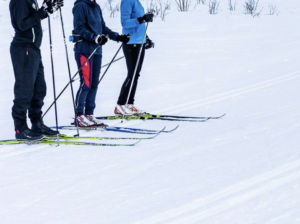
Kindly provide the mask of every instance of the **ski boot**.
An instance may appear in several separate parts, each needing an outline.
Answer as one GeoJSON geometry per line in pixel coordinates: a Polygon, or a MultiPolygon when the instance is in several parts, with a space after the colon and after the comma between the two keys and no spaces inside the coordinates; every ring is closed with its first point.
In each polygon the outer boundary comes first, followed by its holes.
{"type": "Polygon", "coordinates": [[[138,108],[134,105],[132,104],[128,104],[127,106],[127,110],[128,109],[134,113],[138,115],[145,115],[149,113],[145,113],[147,112],[138,108]]]}
{"type": "Polygon", "coordinates": [[[38,134],[42,134],[48,136],[55,136],[59,134],[59,132],[51,129],[52,128],[47,127],[43,122],[43,120],[39,120],[38,122],[32,124],[32,131],[38,134]]]}
{"type": "Polygon", "coordinates": [[[85,116],[89,121],[93,122],[95,126],[106,126],[102,121],[98,119],[93,115],[85,115],[85,116]]]}
{"type": "Polygon", "coordinates": [[[131,116],[138,115],[135,112],[129,109],[124,105],[121,105],[117,104],[114,110],[115,115],[122,116],[131,116]]]}
{"type": "MultiPolygon", "coordinates": [[[[95,126],[95,123],[89,120],[86,116],[82,115],[80,116],[76,116],[76,117],[78,124],[79,127],[90,127],[95,126]]],[[[74,123],[76,126],[76,121],[74,123]]]]}
{"type": "Polygon", "coordinates": [[[40,140],[44,138],[44,135],[42,134],[37,133],[28,128],[23,131],[16,130],[16,132],[15,136],[17,140],[27,140],[31,141],[36,140],[40,140]]]}

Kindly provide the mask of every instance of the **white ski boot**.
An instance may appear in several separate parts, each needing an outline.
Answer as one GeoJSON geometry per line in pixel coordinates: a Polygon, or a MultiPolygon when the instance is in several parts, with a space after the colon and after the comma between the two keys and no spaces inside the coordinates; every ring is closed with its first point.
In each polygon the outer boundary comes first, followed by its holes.
{"type": "Polygon", "coordinates": [[[94,123],[94,125],[99,126],[103,126],[104,124],[101,120],[97,119],[94,115],[85,115],[86,118],[90,121],[94,123]]]}
{"type": "Polygon", "coordinates": [[[126,105],[121,105],[117,104],[114,110],[115,115],[127,116],[131,116],[135,115],[135,112],[134,112],[126,107],[124,106],[126,105]]]}
{"type": "Polygon", "coordinates": [[[132,104],[128,104],[127,106],[127,110],[128,108],[131,112],[132,110],[132,113],[139,115],[146,115],[147,113],[147,112],[138,108],[134,105],[132,104]]]}
{"type": "Polygon", "coordinates": [[[90,127],[95,126],[95,123],[89,120],[86,116],[82,115],[80,116],[76,116],[76,120],[77,120],[79,128],[80,127],[90,127]]]}

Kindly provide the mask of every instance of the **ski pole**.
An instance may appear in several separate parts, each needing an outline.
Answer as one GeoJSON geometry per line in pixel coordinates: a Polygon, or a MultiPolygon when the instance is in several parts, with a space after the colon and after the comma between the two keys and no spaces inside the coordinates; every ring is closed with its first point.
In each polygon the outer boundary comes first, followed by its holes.
{"type": "Polygon", "coordinates": [[[123,45],[122,43],[120,47],[112,59],[110,63],[109,63],[107,68],[102,76],[98,82],[98,86],[102,80],[107,72],[111,65],[114,61],[114,60],[123,46],[123,45]]]}
{"type": "Polygon", "coordinates": [[[60,12],[60,16],[62,28],[64,43],[65,45],[66,57],[68,69],[70,83],[71,89],[72,100],[73,104],[75,119],[75,125],[77,128],[77,135],[75,137],[80,135],[79,133],[78,122],[76,118],[76,112],[75,99],[73,89],[73,87],[71,73],[69,61],[68,52],[66,41],[64,25],[63,21],[62,12],[61,8],[59,8],[60,12]]]}
{"type": "MultiPolygon", "coordinates": [[[[54,67],[52,50],[52,40],[51,27],[50,18],[48,15],[48,22],[49,32],[50,48],[51,63],[52,71],[53,87],[54,99],[56,99],[56,93],[55,82],[54,67]]],[[[57,132],[58,130],[58,122],[57,107],[56,100],[55,102],[55,111],[56,127],[57,132]]],[[[59,134],[57,134],[57,146],[59,146],[59,134]]]]}
{"type": "Polygon", "coordinates": [[[44,114],[43,116],[43,118],[55,103],[56,105],[56,102],[62,94],[67,88],[70,84],[70,83],[74,81],[74,79],[79,73],[86,64],[96,52],[101,46],[100,44],[99,46],[97,46],[90,56],[87,59],[80,68],[73,76],[71,81],[68,82],[68,83],[60,93],[55,99],[53,103],[52,103],[44,114]]]}
{"type": "MultiPolygon", "coordinates": [[[[114,63],[124,58],[126,56],[121,56],[123,57],[118,57],[120,58],[113,60],[115,61],[111,62],[114,63]]],[[[111,64],[111,63],[109,63],[104,65],[100,68],[108,67],[107,66],[111,64]]]]}
{"type": "MultiPolygon", "coordinates": [[[[111,62],[106,64],[101,67],[101,69],[107,67],[107,66],[120,60],[124,58],[126,56],[121,56],[123,57],[118,57],[120,58],[116,59],[111,63],[111,62]]],[[[72,81],[75,81],[79,79],[80,78],[77,78],[72,81]]]]}
{"type": "MultiPolygon", "coordinates": [[[[140,59],[144,46],[144,42],[146,38],[148,26],[149,23],[147,22],[146,28],[144,34],[144,35],[141,46],[138,57],[135,68],[133,77],[131,83],[127,98],[125,106],[125,109],[128,105],[129,99],[132,89],[135,78],[137,71],[137,70],[139,66],[140,59]]],[[[123,114],[121,123],[122,121],[123,123],[124,117],[125,115],[123,114]]]]}

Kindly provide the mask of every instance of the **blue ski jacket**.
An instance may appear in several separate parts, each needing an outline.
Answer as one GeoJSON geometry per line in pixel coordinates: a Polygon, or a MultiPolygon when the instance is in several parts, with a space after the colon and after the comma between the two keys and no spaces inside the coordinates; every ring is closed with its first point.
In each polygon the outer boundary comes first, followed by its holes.
{"type": "Polygon", "coordinates": [[[120,9],[121,11],[121,22],[123,29],[123,34],[131,34],[129,43],[127,44],[140,44],[142,43],[146,28],[145,24],[140,24],[137,18],[141,17],[145,14],[144,9],[142,5],[139,0],[122,0],[120,9]]]}
{"type": "MultiPolygon", "coordinates": [[[[103,18],[102,13],[100,6],[96,2],[96,0],[92,1],[88,0],[77,0],[74,4],[73,10],[74,22],[73,20],[74,28],[73,32],[74,32],[82,37],[83,41],[76,43],[73,50],[77,53],[86,54],[90,55],[98,46],[95,42],[92,42],[93,37],[96,35],[101,35],[103,34],[108,35],[109,39],[115,40],[118,34],[109,29],[106,25],[103,18]]],[[[100,47],[95,54],[102,54],[102,47],[100,47]]]]}

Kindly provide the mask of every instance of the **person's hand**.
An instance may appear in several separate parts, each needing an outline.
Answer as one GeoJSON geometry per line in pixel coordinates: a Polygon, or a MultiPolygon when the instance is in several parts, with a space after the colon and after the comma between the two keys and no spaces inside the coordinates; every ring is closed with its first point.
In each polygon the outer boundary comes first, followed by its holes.
{"type": "Polygon", "coordinates": [[[64,6],[64,0],[53,0],[52,6],[57,10],[64,6]]]}
{"type": "Polygon", "coordinates": [[[155,47],[155,43],[147,36],[145,45],[145,49],[155,48],[153,47],[155,47]]]}
{"type": "Polygon", "coordinates": [[[116,37],[116,41],[118,42],[122,42],[123,44],[127,44],[128,43],[130,39],[130,35],[129,34],[127,35],[119,35],[116,37]]]}
{"type": "Polygon", "coordinates": [[[41,9],[45,10],[46,12],[52,14],[53,13],[53,9],[52,0],[44,0],[42,5],[41,9]]]}
{"type": "Polygon", "coordinates": [[[95,35],[93,39],[93,40],[96,44],[103,45],[108,41],[108,38],[103,34],[101,35],[95,35]]]}
{"type": "Polygon", "coordinates": [[[53,13],[52,0],[44,0],[42,4],[42,7],[37,11],[39,16],[41,20],[47,18],[49,13],[53,13]]]}
{"type": "Polygon", "coordinates": [[[151,12],[146,13],[143,17],[141,17],[137,18],[140,24],[147,22],[148,23],[149,22],[153,22],[153,20],[154,14],[151,12]]]}

